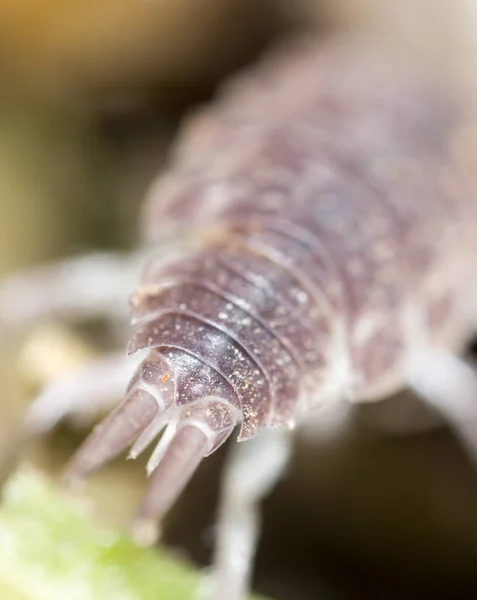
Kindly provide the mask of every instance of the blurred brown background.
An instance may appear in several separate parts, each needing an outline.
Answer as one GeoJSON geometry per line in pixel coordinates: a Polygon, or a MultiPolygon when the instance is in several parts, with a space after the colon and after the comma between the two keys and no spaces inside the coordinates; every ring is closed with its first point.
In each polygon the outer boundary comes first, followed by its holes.
{"type": "MultiPolygon", "coordinates": [[[[427,61],[430,69],[442,70],[472,114],[477,96],[472,66],[477,42],[477,9],[471,0],[123,0],[69,2],[65,0],[1,0],[0,5],[0,277],[23,267],[99,248],[132,249],[140,236],[134,225],[145,188],[161,167],[182,115],[199,102],[206,101],[226,75],[251,62],[280,36],[312,30],[317,36],[348,30],[404,47],[416,59],[427,61]]],[[[397,424],[416,408],[398,399],[390,405],[358,409],[347,436],[336,441],[300,440],[289,473],[265,505],[263,537],[258,556],[256,587],[282,600],[384,598],[420,598],[426,591],[436,598],[477,598],[477,475],[444,427],[403,435],[396,432],[385,435],[370,425],[374,419],[397,424]]],[[[1,348],[0,452],[6,456],[15,447],[17,426],[29,400],[47,375],[37,372],[25,349],[34,345],[47,364],[45,329],[33,329],[19,340],[3,338],[1,348]]],[[[178,551],[202,563],[208,559],[213,542],[213,522],[222,450],[206,462],[167,522],[166,540],[178,551]]],[[[146,483],[142,465],[118,461],[91,481],[89,489],[96,499],[100,517],[125,526],[146,483]]],[[[50,472],[57,473],[86,430],[65,425],[47,439],[22,453],[50,472]]],[[[60,336],[73,361],[99,350],[93,334],[65,329],[60,336]]]]}

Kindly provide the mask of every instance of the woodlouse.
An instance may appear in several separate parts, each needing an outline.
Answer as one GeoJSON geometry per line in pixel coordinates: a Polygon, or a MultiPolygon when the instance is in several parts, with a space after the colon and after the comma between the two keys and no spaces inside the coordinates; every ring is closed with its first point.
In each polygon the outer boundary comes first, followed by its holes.
{"type": "Polygon", "coordinates": [[[167,426],[149,463],[151,482],[138,518],[138,532],[146,539],[182,490],[205,455],[214,452],[240,423],[239,441],[249,441],[237,448],[225,479],[217,546],[215,595],[219,598],[241,598],[246,589],[257,533],[256,504],[281,473],[287,460],[289,431],[313,409],[345,399],[353,401],[381,399],[409,384],[445,414],[469,444],[475,439],[464,420],[477,393],[476,376],[456,355],[462,351],[476,324],[476,284],[469,279],[475,247],[476,210],[452,152],[452,136],[458,124],[457,113],[443,91],[395,61],[332,43],[327,46],[311,43],[272,56],[236,80],[220,98],[187,126],[167,174],[151,189],[145,209],[144,230],[152,243],[192,222],[187,248],[174,260],[153,257],[131,302],[135,328],[128,351],[149,350],[129,385],[126,399],[92,434],[73,460],[68,474],[73,478],[83,477],[132,444],[131,456],[136,457],[167,426]]]}

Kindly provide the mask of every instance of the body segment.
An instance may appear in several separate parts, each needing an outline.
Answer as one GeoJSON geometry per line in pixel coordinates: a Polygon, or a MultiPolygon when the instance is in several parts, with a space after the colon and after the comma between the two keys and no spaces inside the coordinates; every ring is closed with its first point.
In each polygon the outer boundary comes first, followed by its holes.
{"type": "MultiPolygon", "coordinates": [[[[191,312],[222,330],[222,336],[240,343],[244,364],[251,356],[264,378],[268,400],[256,401],[256,407],[270,406],[259,417],[242,437],[295,418],[298,412],[341,394],[355,401],[383,397],[406,384],[406,365],[412,355],[429,345],[460,346],[466,341],[461,332],[470,327],[463,300],[471,292],[465,270],[473,245],[474,204],[463,187],[451,153],[450,141],[454,125],[451,105],[395,64],[382,62],[374,56],[350,56],[342,48],[318,46],[280,62],[279,57],[257,68],[255,75],[243,76],[220,100],[193,123],[176,152],[176,161],[149,196],[144,222],[153,241],[170,228],[190,225],[202,235],[197,249],[170,265],[149,268],[133,301],[133,313],[143,318],[164,319],[160,312],[191,312]],[[297,400],[304,388],[306,400],[299,407],[297,400]]],[[[159,338],[147,343],[143,336],[152,329],[146,322],[133,337],[134,349],[160,343],[159,338]]],[[[249,399],[240,403],[248,409],[249,399]]]]}

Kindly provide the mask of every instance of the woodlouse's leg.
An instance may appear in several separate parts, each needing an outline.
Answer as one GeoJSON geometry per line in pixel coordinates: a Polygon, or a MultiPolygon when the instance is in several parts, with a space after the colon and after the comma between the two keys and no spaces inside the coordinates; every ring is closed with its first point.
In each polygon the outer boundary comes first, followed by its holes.
{"type": "Polygon", "coordinates": [[[126,356],[124,352],[119,352],[105,355],[67,374],[49,384],[34,401],[29,409],[26,419],[26,427],[28,435],[36,435],[41,434],[51,429],[62,419],[73,414],[97,416],[109,409],[124,395],[124,391],[138,364],[138,358],[126,356]]]}
{"type": "Polygon", "coordinates": [[[197,597],[202,598],[241,600],[245,597],[249,584],[250,572],[259,533],[259,503],[275,484],[285,470],[291,451],[291,434],[290,430],[273,429],[264,432],[254,439],[234,446],[224,473],[219,511],[215,558],[211,574],[206,577],[197,597]]]}
{"type": "Polygon", "coordinates": [[[300,435],[311,443],[324,442],[341,437],[345,434],[349,426],[353,408],[352,404],[344,398],[336,397],[333,400],[306,412],[305,416],[298,422],[300,435]]]}
{"type": "Polygon", "coordinates": [[[477,371],[463,359],[443,350],[431,352],[420,359],[414,360],[411,366],[409,374],[409,382],[413,389],[432,407],[442,415],[462,442],[472,460],[477,463],[477,371]]]}
{"type": "Polygon", "coordinates": [[[118,316],[126,321],[128,310],[127,298],[137,281],[140,259],[137,255],[129,256],[111,253],[94,253],[70,259],[54,264],[39,267],[9,276],[0,287],[0,324],[5,328],[13,330],[21,330],[40,320],[52,317],[56,318],[77,319],[99,316],[118,316]]]}

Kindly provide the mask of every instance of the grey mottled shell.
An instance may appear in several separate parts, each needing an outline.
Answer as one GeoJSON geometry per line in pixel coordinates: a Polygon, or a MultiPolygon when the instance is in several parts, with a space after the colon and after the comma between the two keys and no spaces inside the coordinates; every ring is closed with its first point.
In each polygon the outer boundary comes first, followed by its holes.
{"type": "Polygon", "coordinates": [[[167,359],[183,381],[184,396],[176,395],[176,403],[186,403],[207,395],[225,398],[240,411],[242,421],[241,440],[256,435],[264,428],[290,423],[306,408],[344,396],[352,400],[373,399],[403,386],[405,364],[415,350],[433,344],[462,344],[466,321],[459,311],[459,297],[466,289],[460,266],[467,251],[469,205],[449,152],[449,137],[453,127],[452,111],[440,91],[401,71],[400,63],[335,47],[305,46],[269,58],[228,86],[221,98],[195,118],[184,131],[167,174],[152,188],[146,208],[144,226],[150,240],[158,240],[175,228],[195,228],[199,234],[196,249],[176,261],[164,264],[163,257],[149,265],[131,305],[138,327],[131,340],[130,351],[151,347],[167,359]]]}

